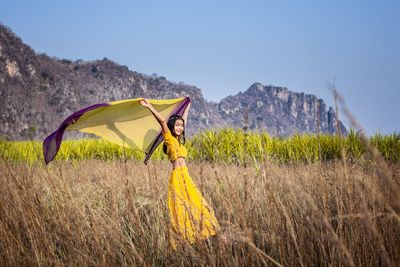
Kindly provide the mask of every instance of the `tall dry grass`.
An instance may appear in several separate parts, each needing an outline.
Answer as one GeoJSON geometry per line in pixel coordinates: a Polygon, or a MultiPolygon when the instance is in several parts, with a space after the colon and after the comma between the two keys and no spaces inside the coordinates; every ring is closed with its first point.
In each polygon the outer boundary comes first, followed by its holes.
{"type": "MultiPolygon", "coordinates": [[[[295,266],[394,266],[400,264],[400,217],[397,209],[396,188],[389,189],[381,176],[378,164],[362,165],[338,160],[327,163],[295,164],[282,164],[260,161],[257,167],[193,162],[189,164],[189,170],[193,179],[214,209],[222,227],[220,235],[224,237],[197,243],[193,246],[181,244],[175,252],[169,245],[169,219],[166,205],[168,177],[171,169],[169,162],[152,162],[148,167],[137,161],[99,161],[93,160],[65,162],[54,162],[48,166],[13,163],[2,160],[0,164],[1,179],[0,188],[0,266],[39,266],[56,265],[79,266],[135,266],[272,266],[276,265],[295,266]]],[[[400,169],[397,164],[384,169],[394,185],[400,185],[400,169]]]]}

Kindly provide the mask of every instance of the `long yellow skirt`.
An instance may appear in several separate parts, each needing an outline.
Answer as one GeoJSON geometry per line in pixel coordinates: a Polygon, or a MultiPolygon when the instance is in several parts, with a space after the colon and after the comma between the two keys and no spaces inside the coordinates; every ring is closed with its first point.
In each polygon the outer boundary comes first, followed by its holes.
{"type": "MultiPolygon", "coordinates": [[[[212,210],[208,205],[199,190],[194,183],[189,175],[188,170],[186,166],[182,166],[174,169],[171,174],[169,181],[168,194],[168,206],[170,215],[172,232],[178,236],[182,240],[191,244],[198,240],[204,240],[211,236],[215,235],[219,227],[218,221],[216,219],[212,210]]],[[[172,236],[171,243],[174,249],[176,247],[175,240],[172,236]]]]}

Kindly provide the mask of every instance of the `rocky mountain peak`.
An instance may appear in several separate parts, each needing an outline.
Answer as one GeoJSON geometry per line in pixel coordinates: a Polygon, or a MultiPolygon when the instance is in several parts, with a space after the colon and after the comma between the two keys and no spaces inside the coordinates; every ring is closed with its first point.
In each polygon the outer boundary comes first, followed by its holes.
{"type": "MultiPolygon", "coordinates": [[[[337,130],[336,123],[336,117],[331,106],[328,111],[324,102],[315,96],[302,93],[295,93],[283,87],[278,87],[269,85],[265,86],[259,83],[254,83],[245,92],[241,92],[234,96],[230,96],[221,100],[219,104],[219,110],[222,117],[229,124],[235,125],[237,127],[243,126],[243,121],[246,115],[248,127],[253,130],[257,130],[261,131],[266,130],[272,134],[285,135],[289,135],[297,133],[313,133],[318,132],[334,134],[337,130]]],[[[339,121],[339,127],[343,133],[347,132],[343,124],[339,121]]]]}

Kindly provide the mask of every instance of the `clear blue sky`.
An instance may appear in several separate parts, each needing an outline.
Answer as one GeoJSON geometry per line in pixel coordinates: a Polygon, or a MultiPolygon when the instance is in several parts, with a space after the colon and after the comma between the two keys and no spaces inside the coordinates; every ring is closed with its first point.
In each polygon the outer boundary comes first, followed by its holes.
{"type": "Polygon", "coordinates": [[[254,82],[286,87],[293,91],[314,94],[330,105],[335,104],[328,86],[334,81],[339,92],[343,95],[350,110],[369,135],[379,131],[385,134],[400,130],[400,1],[339,0],[331,1],[191,1],[103,1],[95,0],[43,1],[3,0],[0,6],[0,21],[11,29],[36,51],[60,58],[94,60],[106,57],[135,71],[147,74],[156,73],[176,82],[182,81],[201,88],[206,99],[216,101],[245,90],[254,82]]]}

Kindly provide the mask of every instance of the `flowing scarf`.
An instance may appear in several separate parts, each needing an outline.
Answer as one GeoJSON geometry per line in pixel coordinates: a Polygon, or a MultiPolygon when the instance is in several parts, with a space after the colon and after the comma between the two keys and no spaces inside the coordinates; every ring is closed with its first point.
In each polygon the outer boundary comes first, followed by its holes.
{"type": "MultiPolygon", "coordinates": [[[[87,133],[92,133],[113,143],[136,150],[137,149],[142,151],[146,154],[144,162],[146,165],[151,155],[163,139],[160,125],[148,108],[142,106],[138,103],[142,98],[137,98],[92,105],[82,109],[72,114],[62,122],[58,129],[47,137],[43,143],[43,149],[44,159],[47,164],[54,159],[58,152],[63,138],[64,131],[69,130],[75,130],[87,133]]],[[[186,97],[184,98],[157,100],[148,100],[157,111],[167,119],[173,115],[177,115],[187,117],[188,108],[190,104],[190,98],[186,97]]]]}

